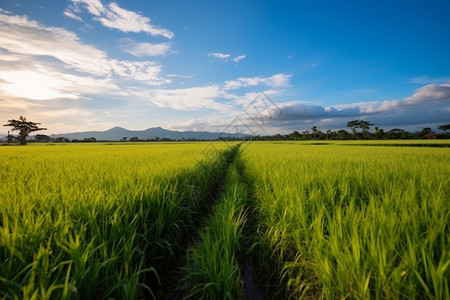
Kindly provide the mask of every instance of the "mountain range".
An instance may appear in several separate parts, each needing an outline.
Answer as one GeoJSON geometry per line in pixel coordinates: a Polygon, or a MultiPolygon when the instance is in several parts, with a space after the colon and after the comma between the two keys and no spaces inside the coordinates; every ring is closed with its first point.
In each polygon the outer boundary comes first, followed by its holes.
{"type": "MultiPolygon", "coordinates": [[[[159,138],[164,139],[178,140],[187,139],[214,140],[223,137],[245,137],[250,135],[239,133],[235,134],[219,132],[197,131],[175,131],[169,130],[159,127],[149,128],[145,130],[136,131],[130,130],[120,127],[115,127],[105,131],[91,131],[56,134],[51,134],[50,137],[54,139],[61,138],[66,138],[70,140],[81,140],[88,139],[92,137],[99,141],[120,141],[125,137],[129,140],[134,137],[136,137],[140,140],[147,140],[159,138]]],[[[5,136],[0,139],[6,140],[5,136]]],[[[29,139],[33,138],[31,135],[29,139]]],[[[45,135],[45,132],[41,133],[45,135]]]]}

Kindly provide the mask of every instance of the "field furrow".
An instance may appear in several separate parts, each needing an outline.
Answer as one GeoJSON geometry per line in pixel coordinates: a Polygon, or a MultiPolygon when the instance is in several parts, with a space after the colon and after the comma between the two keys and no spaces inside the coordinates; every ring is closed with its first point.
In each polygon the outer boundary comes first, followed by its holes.
{"type": "Polygon", "coordinates": [[[242,231],[246,218],[244,205],[246,200],[246,191],[240,179],[236,161],[234,161],[227,170],[225,181],[219,200],[206,224],[200,231],[198,240],[194,245],[190,247],[187,253],[187,265],[185,268],[186,274],[184,280],[188,292],[185,298],[200,299],[243,299],[243,293],[241,279],[242,275],[238,260],[238,254],[243,236],[242,231]]]}

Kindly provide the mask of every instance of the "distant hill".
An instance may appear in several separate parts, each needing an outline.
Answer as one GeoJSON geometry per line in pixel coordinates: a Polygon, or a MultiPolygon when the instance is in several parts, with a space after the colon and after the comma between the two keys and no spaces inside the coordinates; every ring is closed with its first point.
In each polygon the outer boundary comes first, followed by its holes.
{"type": "MultiPolygon", "coordinates": [[[[222,137],[227,137],[228,133],[214,132],[209,132],[205,131],[201,132],[195,131],[175,131],[169,130],[159,127],[149,128],[145,130],[138,131],[134,131],[119,127],[115,127],[105,131],[91,131],[57,134],[50,135],[51,138],[59,138],[63,137],[73,141],[75,139],[82,140],[93,137],[98,140],[111,141],[118,141],[126,137],[129,141],[132,137],[136,137],[141,140],[146,140],[158,138],[162,139],[164,138],[174,140],[190,139],[213,140],[222,137]]],[[[238,137],[245,137],[250,135],[237,133],[238,137]]],[[[235,137],[236,134],[231,134],[229,135],[235,137]]]]}

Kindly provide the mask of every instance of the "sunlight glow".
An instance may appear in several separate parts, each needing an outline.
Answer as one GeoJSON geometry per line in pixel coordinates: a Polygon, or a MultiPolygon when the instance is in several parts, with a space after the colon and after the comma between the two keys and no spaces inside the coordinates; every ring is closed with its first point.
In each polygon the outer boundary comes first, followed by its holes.
{"type": "Polygon", "coordinates": [[[75,94],[66,94],[61,92],[68,84],[62,80],[49,75],[40,73],[35,71],[8,71],[0,73],[0,88],[10,95],[17,97],[21,97],[36,100],[47,100],[59,98],[79,99],[79,96],[75,94]]]}

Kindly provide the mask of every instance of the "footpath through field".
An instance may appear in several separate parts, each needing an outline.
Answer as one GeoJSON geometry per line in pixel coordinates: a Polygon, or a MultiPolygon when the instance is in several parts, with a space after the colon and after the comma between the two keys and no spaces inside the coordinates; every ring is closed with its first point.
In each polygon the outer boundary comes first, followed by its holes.
{"type": "Polygon", "coordinates": [[[178,273],[176,285],[164,298],[168,299],[264,299],[263,295],[258,286],[249,254],[249,248],[251,248],[251,240],[248,235],[247,220],[249,215],[247,206],[248,194],[247,186],[242,178],[243,163],[240,157],[239,144],[233,148],[234,154],[230,159],[216,195],[209,203],[212,207],[209,215],[205,217],[197,231],[198,237],[187,247],[185,265],[181,267],[178,273]]]}

